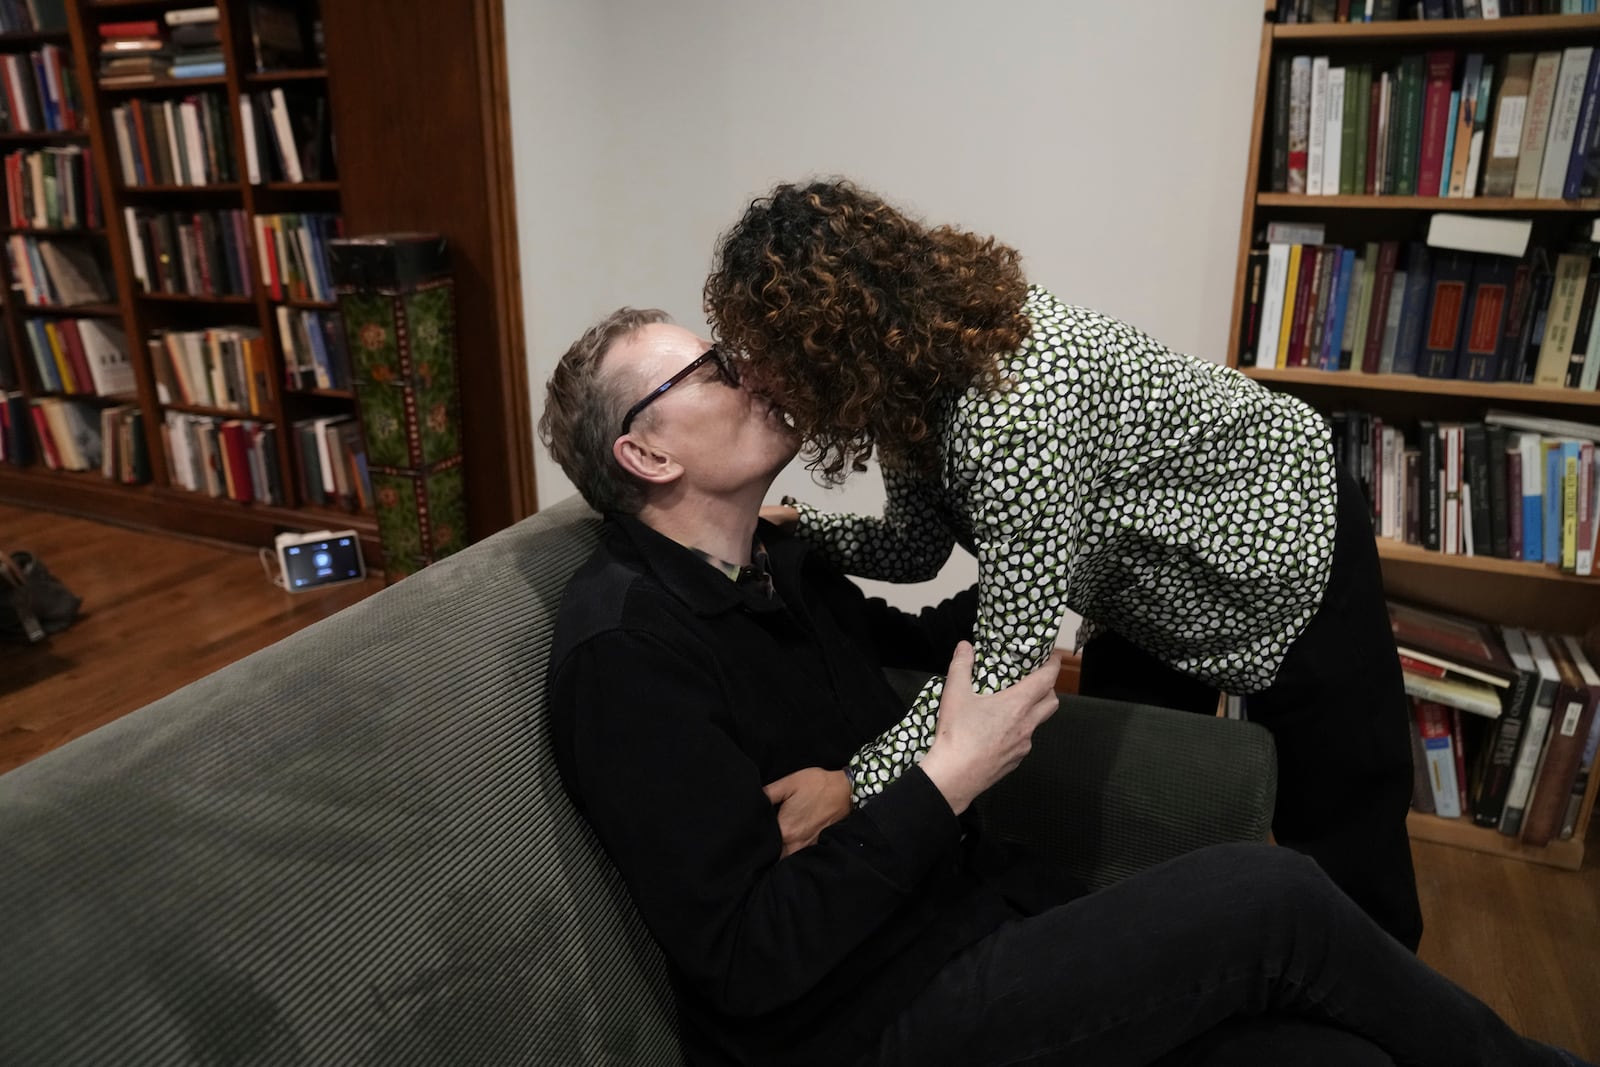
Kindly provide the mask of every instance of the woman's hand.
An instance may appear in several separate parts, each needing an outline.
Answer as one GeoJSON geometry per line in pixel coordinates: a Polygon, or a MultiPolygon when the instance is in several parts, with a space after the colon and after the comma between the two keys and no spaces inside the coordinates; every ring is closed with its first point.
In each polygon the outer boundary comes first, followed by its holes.
{"type": "Polygon", "coordinates": [[[800,516],[797,509],[788,505],[768,505],[760,509],[760,518],[783,530],[791,530],[798,524],[800,516]]]}
{"type": "Polygon", "coordinates": [[[816,842],[822,830],[845,817],[850,812],[851,794],[848,781],[842,770],[830,771],[817,767],[809,767],[791,773],[765,786],[764,790],[769,799],[778,809],[778,820],[783,842],[782,856],[787,856],[816,842]]]}

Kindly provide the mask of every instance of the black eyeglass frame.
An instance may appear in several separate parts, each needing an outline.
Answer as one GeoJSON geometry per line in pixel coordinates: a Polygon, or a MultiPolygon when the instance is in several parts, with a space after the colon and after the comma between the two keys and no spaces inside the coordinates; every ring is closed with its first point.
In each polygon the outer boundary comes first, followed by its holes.
{"type": "Polygon", "coordinates": [[[626,412],[621,425],[621,434],[627,434],[635,418],[646,408],[674,386],[688,377],[707,362],[714,362],[720,376],[726,384],[735,387],[739,385],[738,375],[727,358],[716,346],[712,346],[635,404],[626,412]]]}

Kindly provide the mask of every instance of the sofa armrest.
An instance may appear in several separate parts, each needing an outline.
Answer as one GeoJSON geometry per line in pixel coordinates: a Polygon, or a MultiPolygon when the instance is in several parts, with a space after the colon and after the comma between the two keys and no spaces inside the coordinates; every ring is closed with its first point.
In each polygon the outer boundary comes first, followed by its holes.
{"type": "MultiPolygon", "coordinates": [[[[1068,695],[1057,713],[1035,732],[1033,750],[1021,766],[979,801],[987,825],[1004,840],[1018,842],[1061,863],[1088,888],[1100,888],[1148,866],[1209,844],[1266,839],[1270,828],[1277,781],[1275,750],[1270,734],[1259,725],[1160,708],[1068,695]]],[[[890,672],[897,690],[915,692],[921,684],[911,672],[890,672]]]]}

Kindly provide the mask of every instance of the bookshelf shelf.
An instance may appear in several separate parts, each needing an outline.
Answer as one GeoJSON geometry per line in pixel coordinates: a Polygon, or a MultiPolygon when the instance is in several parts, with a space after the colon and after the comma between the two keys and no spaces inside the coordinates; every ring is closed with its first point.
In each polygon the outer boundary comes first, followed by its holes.
{"type": "Polygon", "coordinates": [[[341,389],[290,389],[286,391],[288,396],[307,396],[346,399],[354,399],[355,394],[353,390],[341,389]]]}
{"type": "Polygon", "coordinates": [[[256,302],[253,296],[225,295],[205,295],[181,293],[149,292],[141,292],[136,295],[142,300],[162,303],[253,306],[256,302]]]}
{"type": "Polygon", "coordinates": [[[270,415],[238,409],[177,403],[165,403],[161,405],[163,410],[190,414],[221,417],[232,419],[270,420],[270,415]]]}
{"type": "Polygon", "coordinates": [[[247,73],[242,77],[245,84],[252,87],[268,87],[288,82],[323,80],[328,76],[326,68],[311,68],[247,73]]]}
{"type": "Polygon", "coordinates": [[[1575,839],[1553,841],[1544,846],[1529,846],[1514,838],[1499,833],[1491,828],[1479,826],[1464,818],[1450,819],[1414,811],[1408,815],[1407,829],[1413,839],[1448,845],[1492,855],[1514,858],[1573,871],[1581,869],[1584,852],[1583,843],[1575,839]]]}
{"type": "Polygon", "coordinates": [[[104,228],[74,227],[67,228],[0,228],[0,235],[10,236],[14,235],[40,237],[97,237],[104,236],[104,228]]]}
{"type": "Polygon", "coordinates": [[[1380,558],[1397,562],[1412,563],[1458,571],[1511,576],[1519,578],[1569,583],[1588,587],[1600,596],[1600,577],[1581,577],[1564,573],[1553,565],[1502,559],[1486,556],[1449,555],[1386,538],[1378,538],[1377,543],[1380,558]]]}
{"type": "Polygon", "coordinates": [[[1600,392],[1575,389],[1542,387],[1504,382],[1482,382],[1428,378],[1399,374],[1368,374],[1357,370],[1327,371],[1303,368],[1278,368],[1240,367],[1241,373],[1256,380],[1322,388],[1480,398],[1486,400],[1581,406],[1600,409],[1600,392]]]}
{"type": "Polygon", "coordinates": [[[1572,201],[1547,199],[1432,197],[1378,195],[1312,196],[1297,194],[1263,192],[1256,195],[1256,206],[1266,208],[1285,208],[1297,210],[1347,210],[1352,209],[1388,211],[1486,213],[1600,213],[1600,200],[1590,199],[1572,201]]]}
{"type": "Polygon", "coordinates": [[[44,306],[27,304],[19,302],[16,307],[17,313],[26,316],[62,317],[66,318],[83,317],[115,317],[121,314],[121,305],[108,303],[65,306],[44,306]]]}
{"type": "Polygon", "coordinates": [[[273,192],[302,192],[327,193],[339,191],[339,183],[335,181],[307,181],[303,182],[273,182],[265,183],[260,187],[273,192]]]}
{"type": "Polygon", "coordinates": [[[91,137],[87,131],[77,130],[68,131],[0,131],[0,146],[11,144],[51,144],[62,141],[88,141],[91,137]]]}
{"type": "Polygon", "coordinates": [[[40,31],[20,31],[0,33],[0,50],[8,50],[12,47],[20,46],[25,47],[34,45],[51,43],[62,44],[70,41],[70,32],[65,30],[54,31],[42,30],[40,31]]]}
{"type": "Polygon", "coordinates": [[[111,95],[132,94],[155,92],[185,91],[194,89],[227,87],[227,78],[219,76],[181,78],[161,77],[135,82],[108,84],[99,82],[96,87],[100,93],[111,95]]]}
{"type": "Polygon", "coordinates": [[[129,195],[145,195],[160,196],[183,195],[219,196],[228,195],[237,196],[242,193],[243,186],[239,183],[222,183],[207,185],[151,185],[119,186],[118,193],[129,195]]]}
{"type": "Polygon", "coordinates": [[[337,302],[307,300],[286,299],[282,300],[273,300],[272,304],[303,310],[332,310],[337,308],[337,302]]]}
{"type": "MultiPolygon", "coordinates": [[[[1569,265],[1556,357],[1539,366],[1527,308],[1549,308],[1551,264],[1589,241],[1600,198],[1531,198],[1526,173],[1518,184],[1503,169],[1487,172],[1497,108],[1515,54],[1519,87],[1537,61],[1545,65],[1545,115],[1533,129],[1549,131],[1558,67],[1579,48],[1600,49],[1600,14],[1277,25],[1277,0],[1265,0],[1227,363],[1261,384],[1299,396],[1331,416],[1342,460],[1378,499],[1377,520],[1385,520],[1376,545],[1388,597],[1535,633],[1587,635],[1590,659],[1600,640],[1600,577],[1563,573],[1558,566],[1509,557],[1521,537],[1521,462],[1531,448],[1549,464],[1554,432],[1542,441],[1500,436],[1483,420],[1488,409],[1600,425],[1600,390],[1564,387],[1600,354],[1577,345],[1576,313],[1587,279],[1569,265]],[[1423,244],[1435,213],[1472,215],[1458,230],[1489,230],[1497,216],[1531,219],[1530,253],[1510,263],[1485,252],[1466,256],[1423,244]],[[1350,195],[1357,190],[1424,188],[1428,188],[1522,190],[1523,196],[1350,195]],[[1291,115],[1309,115],[1312,78],[1332,104],[1313,152],[1310,126],[1291,126],[1291,115]],[[1415,542],[1440,543],[1457,528],[1474,537],[1479,555],[1446,553],[1415,542]],[[1261,301],[1269,259],[1278,264],[1271,310],[1261,301]],[[1451,95],[1483,103],[1460,119],[1448,109],[1451,95]],[[1480,381],[1454,377],[1471,367],[1515,380],[1480,381]],[[1391,365],[1435,371],[1448,377],[1372,371],[1391,365]],[[1336,347],[1345,370],[1312,369],[1336,347]],[[1321,185],[1345,196],[1282,191],[1321,185]],[[1512,291],[1520,281],[1519,319],[1510,319],[1512,291]],[[1493,66],[1495,79],[1481,88],[1476,72],[1493,66]],[[1267,253],[1267,230],[1279,226],[1275,252],[1267,253]],[[1290,257],[1305,270],[1289,285],[1290,257]]],[[[1472,821],[1412,812],[1407,825],[1414,838],[1565,869],[1581,867],[1600,776],[1595,775],[1577,807],[1573,837],[1536,846],[1472,821]]],[[[1558,158],[1583,174],[1584,151],[1572,128],[1558,158]]],[[[1469,804],[1483,804],[1474,749],[1468,744],[1469,804]]],[[[1568,72],[1567,99],[1588,108],[1581,68],[1568,72]]],[[[1571,507],[1572,475],[1549,474],[1571,507]]],[[[1572,551],[1572,516],[1555,513],[1572,551]]],[[[1531,155],[1519,161],[1539,171],[1531,155]]]]}
{"type": "Polygon", "coordinates": [[[1600,15],[1512,16],[1496,19],[1415,20],[1365,23],[1312,23],[1279,25],[1268,27],[1275,41],[1293,45],[1329,44],[1418,43],[1471,45],[1475,43],[1511,44],[1524,37],[1557,38],[1591,35],[1600,30],[1600,15]]]}

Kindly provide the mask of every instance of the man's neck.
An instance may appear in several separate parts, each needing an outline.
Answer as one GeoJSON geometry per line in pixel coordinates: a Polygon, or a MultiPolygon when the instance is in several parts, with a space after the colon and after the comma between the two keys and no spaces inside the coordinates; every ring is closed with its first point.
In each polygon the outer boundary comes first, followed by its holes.
{"type": "Polygon", "coordinates": [[[760,507],[766,487],[761,493],[738,497],[676,496],[663,501],[647,503],[637,517],[657,532],[682,545],[700,550],[733,564],[744,566],[751,564],[752,545],[760,507]]]}

